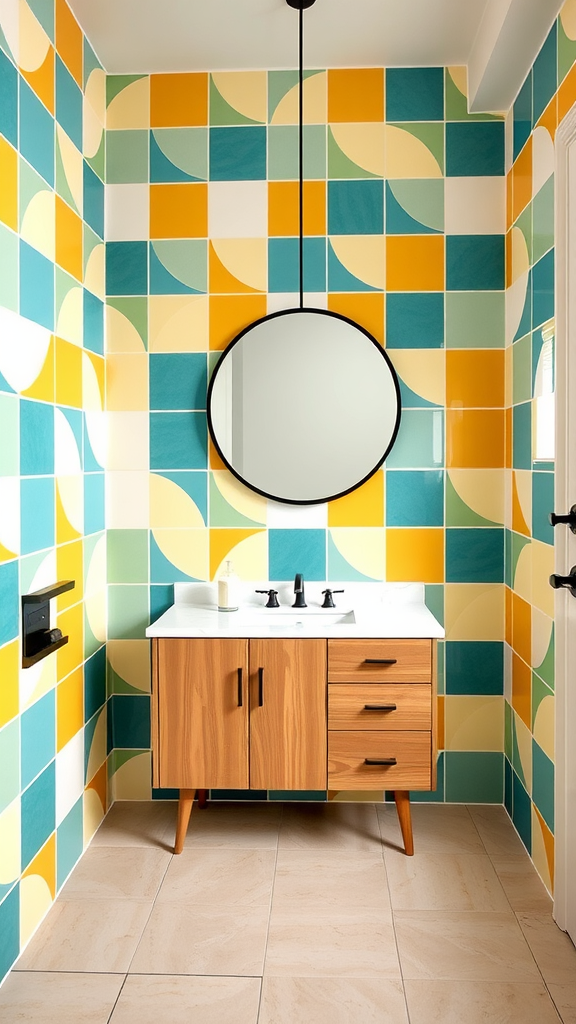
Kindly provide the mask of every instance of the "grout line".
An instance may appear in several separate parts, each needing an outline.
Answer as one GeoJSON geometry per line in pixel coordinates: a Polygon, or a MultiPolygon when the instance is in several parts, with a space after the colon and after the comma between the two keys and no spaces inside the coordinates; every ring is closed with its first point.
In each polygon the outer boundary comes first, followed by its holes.
{"type": "Polygon", "coordinates": [[[123,980],[109,1015],[106,1024],[110,1024],[110,1022],[115,1012],[115,1010],[126,982],[128,976],[126,972],[123,980]]]}
{"type": "Polygon", "coordinates": [[[156,904],[159,893],[161,889],[167,872],[174,858],[174,854],[172,853],[168,862],[161,881],[155,896],[150,906],[150,911],[139,938],[127,969],[127,976],[130,972],[130,969],[135,958],[144,934],[150,922],[151,917],[156,904]]]}
{"type": "Polygon", "coordinates": [[[392,900],[392,896],[385,855],[385,848],[383,832],[383,824],[378,813],[377,805],[374,806],[381,838],[381,852],[385,873],[387,891],[388,891],[390,906],[390,912],[394,941],[400,974],[400,981],[402,988],[406,1013],[406,1019],[410,1023],[410,1015],[407,998],[400,954],[395,925],[395,915],[392,900]]]}

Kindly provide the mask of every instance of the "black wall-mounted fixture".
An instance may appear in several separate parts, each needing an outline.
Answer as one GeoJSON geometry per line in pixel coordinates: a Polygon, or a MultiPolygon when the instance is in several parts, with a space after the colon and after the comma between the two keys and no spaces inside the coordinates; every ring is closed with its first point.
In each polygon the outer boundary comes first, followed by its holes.
{"type": "Polygon", "coordinates": [[[68,643],[69,637],[63,636],[60,629],[50,629],[50,600],[61,594],[74,588],[76,581],[68,580],[59,582],[35,592],[22,596],[22,668],[28,668],[54,651],[68,643]]]}

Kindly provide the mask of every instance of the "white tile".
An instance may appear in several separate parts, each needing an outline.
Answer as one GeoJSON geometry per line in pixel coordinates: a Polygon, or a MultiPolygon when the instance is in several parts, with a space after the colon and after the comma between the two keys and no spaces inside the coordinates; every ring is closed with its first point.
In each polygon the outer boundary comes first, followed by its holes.
{"type": "Polygon", "coordinates": [[[83,732],[81,729],[56,756],[56,826],[60,825],[68,813],[83,793],[84,787],[84,741],[83,732]]]}
{"type": "Polygon", "coordinates": [[[209,182],[208,204],[209,236],[213,238],[266,238],[268,234],[267,181],[209,182]]]}
{"type": "Polygon", "coordinates": [[[149,529],[149,472],[139,471],[135,472],[127,471],[125,472],[110,472],[107,477],[106,500],[106,522],[109,529],[149,529]]]}
{"type": "Polygon", "coordinates": [[[106,241],[148,240],[149,235],[149,184],[108,184],[106,190],[106,241]]]}
{"type": "MultiPolygon", "coordinates": [[[[267,310],[268,314],[288,309],[292,309],[299,306],[299,294],[295,292],[281,293],[268,293],[267,300],[267,310]]],[[[305,292],[303,296],[303,302],[305,307],[320,309],[327,309],[327,304],[328,298],[326,292],[315,293],[305,292]]]]}
{"type": "Polygon", "coordinates": [[[327,524],[327,504],[300,506],[285,504],[268,500],[268,529],[286,528],[291,529],[314,528],[325,528],[327,524]]]}
{"type": "Polygon", "coordinates": [[[445,230],[447,235],[478,234],[500,234],[505,232],[505,210],[506,194],[504,177],[446,177],[445,190],[445,230]]]}
{"type": "Polygon", "coordinates": [[[108,438],[109,443],[108,452],[108,470],[148,470],[149,460],[149,412],[108,412],[109,427],[108,438]]]}
{"type": "Polygon", "coordinates": [[[20,481],[18,477],[0,477],[0,543],[14,554],[19,554],[20,550],[20,481]]]}

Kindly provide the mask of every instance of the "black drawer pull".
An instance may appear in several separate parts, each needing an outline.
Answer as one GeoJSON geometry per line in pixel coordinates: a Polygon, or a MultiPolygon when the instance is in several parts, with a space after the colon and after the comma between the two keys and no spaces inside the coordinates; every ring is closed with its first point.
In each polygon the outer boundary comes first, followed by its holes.
{"type": "Polygon", "coordinates": [[[393,711],[397,710],[397,705],[395,704],[375,705],[377,704],[365,704],[364,707],[365,710],[374,711],[393,711]]]}
{"type": "Polygon", "coordinates": [[[243,679],[243,670],[240,666],[237,671],[238,675],[238,707],[243,707],[243,687],[242,683],[243,679]]]}
{"type": "Polygon", "coordinates": [[[366,765],[375,766],[373,765],[380,766],[393,766],[397,764],[397,760],[394,756],[390,758],[366,758],[364,762],[366,765]]]}
{"type": "Polygon", "coordinates": [[[367,658],[363,660],[365,664],[377,664],[392,665],[397,663],[397,659],[393,658],[389,659],[383,659],[367,658]]]}
{"type": "Polygon", "coordinates": [[[262,707],[264,702],[263,697],[263,674],[264,670],[261,666],[258,670],[258,690],[259,696],[258,700],[259,702],[259,706],[262,707]]]}

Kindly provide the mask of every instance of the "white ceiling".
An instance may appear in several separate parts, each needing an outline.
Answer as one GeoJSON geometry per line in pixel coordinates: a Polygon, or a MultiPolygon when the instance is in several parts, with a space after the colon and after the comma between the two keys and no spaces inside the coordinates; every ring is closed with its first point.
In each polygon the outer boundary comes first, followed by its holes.
{"type": "MultiPolygon", "coordinates": [[[[561,0],[318,0],[305,14],[305,65],[309,67],[416,66],[469,65],[486,109],[504,109],[510,105],[561,4],[561,0]],[[490,82],[498,82],[498,89],[482,87],[482,79],[489,70],[490,82]]],[[[112,74],[260,68],[295,68],[298,62],[297,35],[298,13],[280,0],[86,0],[68,0],[106,70],[112,74]]]]}

